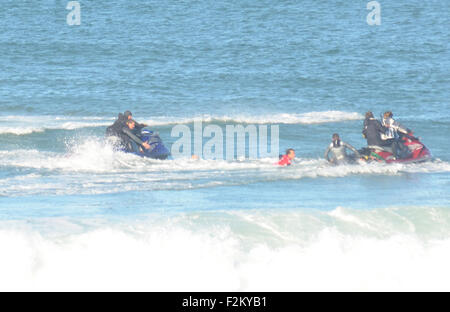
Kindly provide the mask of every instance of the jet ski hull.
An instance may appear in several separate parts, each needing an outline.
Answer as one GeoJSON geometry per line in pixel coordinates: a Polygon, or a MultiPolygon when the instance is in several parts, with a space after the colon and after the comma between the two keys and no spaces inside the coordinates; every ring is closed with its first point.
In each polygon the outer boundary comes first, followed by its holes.
{"type": "Polygon", "coordinates": [[[127,151],[127,153],[134,154],[138,156],[147,158],[163,160],[167,159],[170,155],[170,151],[165,147],[158,133],[152,131],[147,128],[142,128],[140,137],[143,142],[147,142],[150,146],[150,149],[147,150],[143,148],[139,148],[132,151],[127,151]]]}
{"type": "Polygon", "coordinates": [[[378,148],[363,148],[360,152],[363,160],[367,161],[371,161],[384,162],[389,164],[392,163],[415,163],[427,161],[431,160],[432,156],[430,150],[416,138],[412,137],[408,138],[404,137],[401,142],[406,147],[409,152],[406,157],[398,158],[394,157],[393,153],[380,147],[378,148]]]}

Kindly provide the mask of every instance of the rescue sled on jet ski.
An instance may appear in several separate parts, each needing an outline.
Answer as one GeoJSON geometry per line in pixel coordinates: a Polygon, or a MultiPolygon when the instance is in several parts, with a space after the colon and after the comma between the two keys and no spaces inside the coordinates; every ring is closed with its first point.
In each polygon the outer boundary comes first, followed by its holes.
{"type": "Polygon", "coordinates": [[[399,154],[396,158],[391,147],[382,146],[369,146],[359,150],[361,160],[369,162],[399,163],[416,163],[431,160],[432,156],[430,150],[421,142],[419,138],[415,137],[410,133],[407,135],[401,135],[397,144],[402,144],[399,154]]]}

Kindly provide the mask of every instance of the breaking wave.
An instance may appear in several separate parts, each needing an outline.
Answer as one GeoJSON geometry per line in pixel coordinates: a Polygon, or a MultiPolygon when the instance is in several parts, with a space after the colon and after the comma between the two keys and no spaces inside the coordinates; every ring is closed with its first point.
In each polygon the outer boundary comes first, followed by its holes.
{"type": "MultiPolygon", "coordinates": [[[[276,114],[255,116],[251,115],[223,116],[204,115],[192,117],[160,117],[146,118],[143,116],[141,121],[153,126],[162,126],[178,124],[186,124],[201,121],[208,123],[216,122],[221,123],[268,124],[315,124],[364,119],[361,114],[354,112],[330,111],[324,112],[312,112],[301,114],[276,113],[276,114]]],[[[84,128],[106,127],[114,122],[114,118],[106,117],[73,117],[51,116],[0,116],[0,134],[25,135],[35,133],[43,132],[47,130],[72,130],[84,128]]]]}
{"type": "Polygon", "coordinates": [[[114,118],[88,117],[73,117],[51,116],[0,116],[0,134],[26,135],[29,134],[43,132],[47,130],[73,130],[82,128],[97,127],[103,127],[111,124],[114,118]]]}
{"type": "Polygon", "coordinates": [[[389,208],[360,211],[339,207],[329,212],[308,213],[296,211],[227,211],[187,213],[169,217],[150,215],[137,221],[125,220],[113,222],[91,219],[83,221],[57,218],[27,222],[2,222],[0,232],[0,247],[3,252],[0,261],[0,290],[117,291],[354,291],[424,291],[448,291],[450,248],[449,230],[450,216],[448,209],[428,207],[389,208]],[[435,225],[430,229],[423,226],[431,223],[435,225]]]}

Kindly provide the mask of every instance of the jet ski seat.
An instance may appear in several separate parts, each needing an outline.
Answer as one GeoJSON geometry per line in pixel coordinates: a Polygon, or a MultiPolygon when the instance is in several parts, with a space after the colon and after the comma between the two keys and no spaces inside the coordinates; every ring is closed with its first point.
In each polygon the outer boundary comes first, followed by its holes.
{"type": "Polygon", "coordinates": [[[371,145],[367,147],[370,149],[372,149],[378,151],[383,151],[393,154],[393,151],[391,147],[385,146],[383,146],[371,145]]]}

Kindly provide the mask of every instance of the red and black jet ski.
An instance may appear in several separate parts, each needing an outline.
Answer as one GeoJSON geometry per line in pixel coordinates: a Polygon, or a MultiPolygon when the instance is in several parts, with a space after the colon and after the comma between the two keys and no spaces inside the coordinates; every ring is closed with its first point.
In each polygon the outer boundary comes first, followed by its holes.
{"type": "Polygon", "coordinates": [[[375,161],[389,163],[411,163],[422,162],[430,160],[432,156],[430,150],[422,143],[421,143],[419,138],[413,136],[412,132],[406,135],[402,135],[399,139],[398,144],[401,145],[399,149],[399,156],[395,157],[391,148],[383,146],[384,147],[376,146],[369,146],[359,151],[362,159],[368,161],[375,161]]]}

